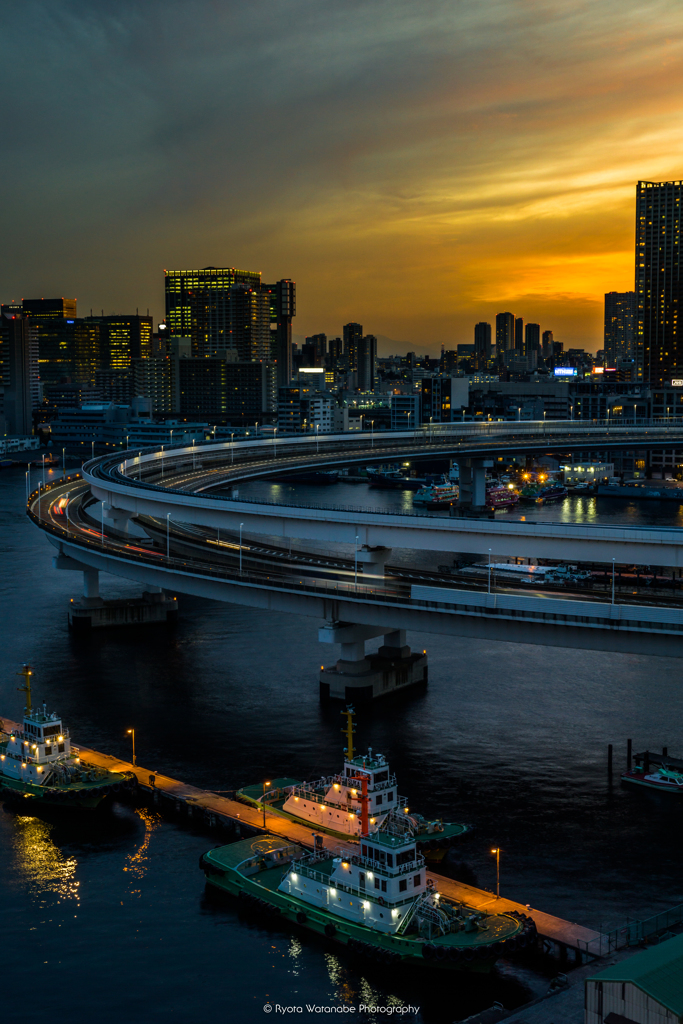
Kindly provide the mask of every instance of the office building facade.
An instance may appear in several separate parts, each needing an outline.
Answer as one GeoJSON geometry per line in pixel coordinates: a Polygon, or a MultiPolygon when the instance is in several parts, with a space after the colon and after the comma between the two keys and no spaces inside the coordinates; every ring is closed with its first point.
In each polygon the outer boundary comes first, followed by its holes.
{"type": "Polygon", "coordinates": [[[2,314],[0,318],[0,358],[1,380],[3,385],[2,410],[4,421],[4,433],[19,435],[31,434],[33,429],[33,410],[40,405],[40,387],[38,374],[37,343],[30,318],[22,315],[2,314]]]}
{"type": "Polygon", "coordinates": [[[84,318],[83,324],[91,328],[97,328],[99,332],[97,345],[99,349],[98,368],[105,370],[130,370],[133,359],[148,358],[152,355],[152,343],[153,323],[152,316],[133,315],[113,315],[84,318]]]}
{"type": "Polygon", "coordinates": [[[352,322],[343,326],[344,357],[346,357],[349,371],[355,371],[357,368],[357,352],[358,344],[363,335],[363,326],[358,323],[352,322]]]}
{"type": "Polygon", "coordinates": [[[636,214],[635,286],[637,311],[635,352],[638,379],[646,384],[657,386],[683,376],[683,340],[681,318],[681,307],[683,303],[683,281],[681,263],[681,208],[683,200],[683,181],[656,182],[640,181],[637,186],[636,214]]]}
{"type": "Polygon", "coordinates": [[[356,348],[357,374],[357,389],[362,392],[374,392],[376,383],[377,345],[377,338],[371,334],[358,339],[356,348]]]}

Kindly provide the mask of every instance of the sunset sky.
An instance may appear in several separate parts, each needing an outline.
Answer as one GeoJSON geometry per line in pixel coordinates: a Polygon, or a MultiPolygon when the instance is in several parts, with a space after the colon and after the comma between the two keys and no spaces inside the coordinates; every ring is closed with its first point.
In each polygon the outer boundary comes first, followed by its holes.
{"type": "Polygon", "coordinates": [[[299,288],[295,333],[338,332],[349,319],[420,352],[472,341],[474,323],[506,309],[553,330],[565,346],[602,347],[603,292],[632,288],[635,181],[683,177],[683,19],[680,0],[266,0],[87,0],[4,3],[3,10],[3,228],[1,298],[77,296],[80,313],[146,311],[163,316],[163,268],[230,266],[263,271],[264,281],[291,276],[299,288]]]}

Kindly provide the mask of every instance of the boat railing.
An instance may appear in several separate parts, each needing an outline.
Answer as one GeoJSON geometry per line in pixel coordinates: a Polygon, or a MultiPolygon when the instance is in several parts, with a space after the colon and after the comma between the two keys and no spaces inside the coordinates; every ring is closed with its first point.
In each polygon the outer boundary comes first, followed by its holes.
{"type": "Polygon", "coordinates": [[[388,878],[396,877],[411,873],[418,870],[421,870],[425,863],[424,858],[419,855],[416,859],[407,863],[394,868],[388,868],[376,861],[358,854],[354,854],[350,859],[353,864],[360,867],[364,867],[369,871],[374,872],[388,878]]]}

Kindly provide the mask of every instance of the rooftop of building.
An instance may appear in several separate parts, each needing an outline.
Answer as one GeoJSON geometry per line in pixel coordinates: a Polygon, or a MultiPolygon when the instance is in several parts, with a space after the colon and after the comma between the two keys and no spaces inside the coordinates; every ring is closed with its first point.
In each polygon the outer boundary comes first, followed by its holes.
{"type": "Polygon", "coordinates": [[[587,981],[632,983],[648,995],[680,1017],[683,1013],[683,935],[666,940],[660,944],[610,966],[598,974],[591,977],[587,981]]]}

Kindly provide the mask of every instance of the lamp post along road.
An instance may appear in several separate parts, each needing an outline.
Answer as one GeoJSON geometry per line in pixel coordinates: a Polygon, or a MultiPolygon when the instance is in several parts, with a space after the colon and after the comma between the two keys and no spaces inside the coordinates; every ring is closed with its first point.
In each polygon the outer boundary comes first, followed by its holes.
{"type": "Polygon", "coordinates": [[[266,787],[270,786],[270,781],[265,781],[263,784],[263,821],[264,829],[266,826],[266,805],[265,801],[266,787]]]}
{"type": "Polygon", "coordinates": [[[490,852],[496,856],[496,896],[499,897],[500,895],[500,848],[493,848],[490,852]]]}

